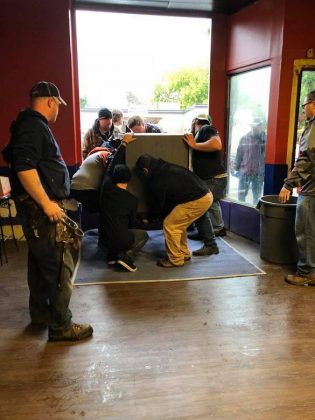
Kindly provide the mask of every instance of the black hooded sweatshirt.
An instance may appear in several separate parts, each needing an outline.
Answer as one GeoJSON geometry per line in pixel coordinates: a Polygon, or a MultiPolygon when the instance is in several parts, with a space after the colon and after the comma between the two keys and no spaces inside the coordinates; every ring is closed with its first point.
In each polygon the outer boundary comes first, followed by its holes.
{"type": "Polygon", "coordinates": [[[146,154],[139,156],[136,165],[141,174],[143,168],[147,168],[149,173],[145,176],[141,176],[145,186],[146,194],[149,194],[151,203],[150,202],[151,217],[162,217],[163,220],[177,205],[196,200],[210,192],[206,185],[198,176],[187,169],[175,164],[172,164],[165,161],[146,154]]]}

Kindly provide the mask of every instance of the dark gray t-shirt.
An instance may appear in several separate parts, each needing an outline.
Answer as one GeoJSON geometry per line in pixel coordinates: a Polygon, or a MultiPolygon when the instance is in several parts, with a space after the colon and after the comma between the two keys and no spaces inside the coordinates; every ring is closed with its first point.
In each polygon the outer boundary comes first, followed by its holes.
{"type": "Polygon", "coordinates": [[[35,169],[37,170],[41,182],[48,196],[52,199],[62,199],[69,196],[70,184],[68,169],[63,159],[58,145],[48,125],[47,119],[41,114],[29,108],[20,112],[17,119],[11,126],[11,136],[10,147],[12,175],[11,179],[13,183],[13,195],[17,196],[25,192],[18,178],[17,173],[20,172],[35,169]]]}

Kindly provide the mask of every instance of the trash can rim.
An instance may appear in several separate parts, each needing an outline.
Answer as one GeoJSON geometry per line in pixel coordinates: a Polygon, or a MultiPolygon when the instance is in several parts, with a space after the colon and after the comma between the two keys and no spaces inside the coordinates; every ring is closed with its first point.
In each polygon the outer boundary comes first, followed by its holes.
{"type": "Polygon", "coordinates": [[[278,195],[265,195],[267,196],[263,196],[260,198],[260,202],[261,202],[268,205],[278,207],[288,207],[286,206],[294,207],[298,204],[294,203],[286,203],[274,202],[266,201],[265,199],[269,197],[278,197],[278,195]]]}

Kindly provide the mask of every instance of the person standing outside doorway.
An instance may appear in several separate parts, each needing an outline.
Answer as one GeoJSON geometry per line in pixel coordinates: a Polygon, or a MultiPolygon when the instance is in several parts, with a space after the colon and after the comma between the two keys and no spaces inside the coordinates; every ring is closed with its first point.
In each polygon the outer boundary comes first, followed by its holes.
{"type": "Polygon", "coordinates": [[[238,191],[238,200],[244,202],[245,202],[249,191],[251,188],[252,194],[252,202],[255,206],[261,197],[264,178],[265,147],[266,143],[266,135],[263,129],[263,121],[259,118],[254,118],[250,125],[250,131],[241,138],[237,150],[234,165],[234,175],[239,178],[238,191]]]}
{"type": "Polygon", "coordinates": [[[142,117],[136,115],[131,117],[128,120],[128,127],[132,132],[137,133],[161,133],[162,131],[160,127],[154,124],[149,123],[145,123],[142,117]]]}
{"type": "Polygon", "coordinates": [[[113,122],[113,136],[115,139],[120,137],[118,136],[125,133],[125,130],[123,118],[123,113],[121,110],[117,109],[113,109],[112,112],[113,118],[112,122],[113,122]]]}
{"type": "Polygon", "coordinates": [[[112,135],[114,128],[112,121],[113,116],[111,111],[107,108],[101,108],[98,113],[98,118],[94,121],[93,125],[86,133],[83,138],[82,153],[83,159],[85,159],[93,148],[102,146],[112,135]]]}

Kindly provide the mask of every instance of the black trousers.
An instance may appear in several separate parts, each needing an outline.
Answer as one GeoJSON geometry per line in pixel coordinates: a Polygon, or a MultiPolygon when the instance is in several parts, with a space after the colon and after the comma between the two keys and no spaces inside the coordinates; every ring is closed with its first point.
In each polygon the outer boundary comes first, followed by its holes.
{"type": "Polygon", "coordinates": [[[23,230],[28,246],[28,270],[27,279],[30,293],[29,298],[29,311],[32,322],[47,322],[51,330],[56,331],[61,331],[67,328],[70,323],[72,316],[69,306],[72,293],[72,282],[75,269],[75,263],[71,249],[56,244],[55,237],[55,223],[50,222],[48,218],[31,198],[22,201],[16,200],[17,213],[20,218],[23,230]]]}
{"type": "Polygon", "coordinates": [[[99,207],[100,194],[98,190],[71,190],[70,193],[70,197],[74,198],[82,204],[90,213],[94,213],[99,212],[100,208],[99,207]]]}

